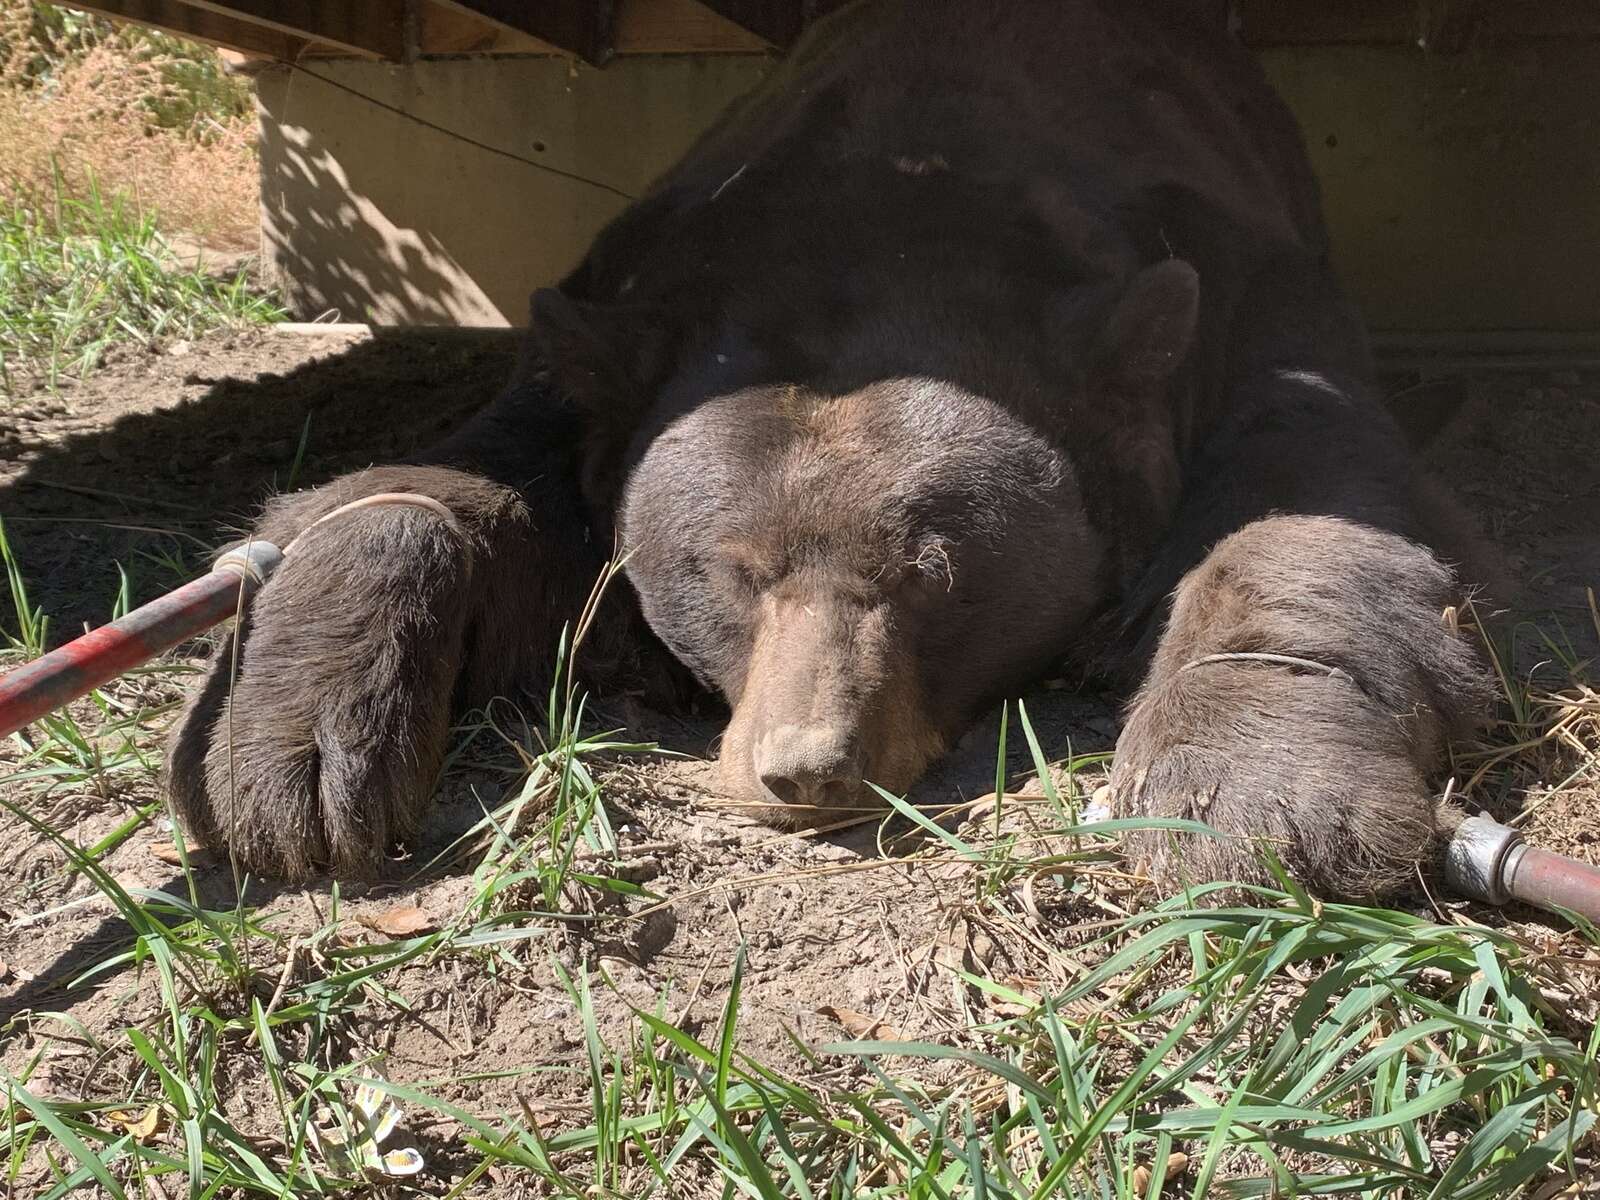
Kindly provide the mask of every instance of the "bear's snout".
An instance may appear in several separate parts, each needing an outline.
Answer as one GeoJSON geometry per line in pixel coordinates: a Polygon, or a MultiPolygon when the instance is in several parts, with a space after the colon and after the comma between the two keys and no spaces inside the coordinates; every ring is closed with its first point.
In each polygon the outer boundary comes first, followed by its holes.
{"type": "Polygon", "coordinates": [[[863,779],[859,740],[852,729],[824,723],[802,724],[780,724],[757,738],[752,753],[754,771],[764,791],[780,804],[820,808],[852,806],[863,779]]]}
{"type": "Polygon", "coordinates": [[[827,586],[827,579],[815,576],[763,598],[753,646],[722,743],[718,782],[729,797],[756,806],[762,818],[783,827],[828,824],[883,805],[866,781],[898,793],[909,787],[943,748],[943,739],[931,725],[914,672],[915,657],[890,607],[882,601],[863,602],[844,586],[827,586]]]}

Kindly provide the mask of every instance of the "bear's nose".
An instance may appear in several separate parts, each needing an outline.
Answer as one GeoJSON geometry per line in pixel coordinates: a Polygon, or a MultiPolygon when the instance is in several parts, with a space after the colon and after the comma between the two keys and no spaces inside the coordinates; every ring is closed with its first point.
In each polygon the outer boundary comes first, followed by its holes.
{"type": "Polygon", "coordinates": [[[857,740],[850,732],[829,725],[783,725],[775,728],[757,742],[754,753],[756,773],[765,789],[784,805],[829,806],[847,803],[862,779],[857,740]]]}

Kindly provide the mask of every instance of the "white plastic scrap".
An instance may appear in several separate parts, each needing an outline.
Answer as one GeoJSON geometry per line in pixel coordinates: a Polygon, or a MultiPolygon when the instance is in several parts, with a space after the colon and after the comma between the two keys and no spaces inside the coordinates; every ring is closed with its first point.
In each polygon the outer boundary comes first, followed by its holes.
{"type": "Polygon", "coordinates": [[[422,1156],[414,1147],[401,1147],[386,1151],[381,1146],[400,1126],[402,1112],[398,1104],[385,1092],[369,1084],[357,1086],[351,1115],[359,1127],[352,1129],[338,1127],[331,1114],[323,1113],[335,1127],[329,1128],[310,1127],[313,1138],[331,1166],[355,1174],[373,1172],[392,1177],[404,1177],[418,1174],[426,1164],[422,1156]]]}

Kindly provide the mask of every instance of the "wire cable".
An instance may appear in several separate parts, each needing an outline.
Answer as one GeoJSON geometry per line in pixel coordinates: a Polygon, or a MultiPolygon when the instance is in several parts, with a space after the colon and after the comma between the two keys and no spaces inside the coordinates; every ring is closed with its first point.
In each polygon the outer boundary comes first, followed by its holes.
{"type": "Polygon", "coordinates": [[[355,88],[291,62],[286,64],[294,70],[335,89],[355,97],[375,107],[441,134],[454,140],[484,151],[528,166],[538,171],[592,187],[627,201],[637,199],[634,195],[605,182],[554,167],[479,140],[390,104],[355,88]]]}

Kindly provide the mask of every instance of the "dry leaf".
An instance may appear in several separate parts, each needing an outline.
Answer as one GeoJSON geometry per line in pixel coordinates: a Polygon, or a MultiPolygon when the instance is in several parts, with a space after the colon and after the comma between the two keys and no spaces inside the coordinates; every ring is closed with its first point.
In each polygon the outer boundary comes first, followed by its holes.
{"type": "MultiPolygon", "coordinates": [[[[171,840],[157,840],[149,843],[149,850],[154,857],[166,864],[177,866],[183,864],[176,845],[171,840]]],[[[211,852],[199,843],[191,840],[186,840],[185,847],[190,863],[196,865],[207,863],[213,858],[211,852]]]]}
{"type": "Polygon", "coordinates": [[[965,821],[976,823],[991,815],[1000,804],[1021,803],[1028,801],[1029,797],[1019,792],[1006,792],[998,802],[995,791],[983,795],[969,805],[965,821]]]}
{"type": "Polygon", "coordinates": [[[437,923],[431,914],[418,906],[397,906],[374,916],[364,916],[357,918],[362,925],[391,937],[400,938],[432,932],[437,928],[437,923]]]}
{"type": "Polygon", "coordinates": [[[141,1145],[149,1145],[165,1128],[166,1123],[163,1110],[158,1106],[153,1105],[140,1114],[130,1110],[114,1110],[107,1112],[107,1118],[125,1132],[129,1134],[141,1145]]]}
{"type": "Polygon", "coordinates": [[[897,1029],[878,1019],[851,1009],[826,1005],[815,1010],[817,1014],[837,1022],[853,1038],[860,1040],[901,1041],[902,1037],[897,1029]]]}
{"type": "Polygon", "coordinates": [[[991,992],[985,992],[984,999],[987,1007],[996,1014],[1005,1017],[1017,1017],[1024,1016],[1036,1011],[1043,1003],[1042,994],[1030,982],[1014,977],[1001,981],[1012,991],[1023,999],[1015,1000],[1000,996],[991,992]]]}
{"type": "Polygon", "coordinates": [[[1575,1200],[1581,1194],[1582,1184],[1572,1181],[1568,1175],[1550,1182],[1533,1195],[1532,1200],[1575,1200]]]}
{"type": "MultiPolygon", "coordinates": [[[[1168,1158],[1163,1177],[1163,1186],[1182,1173],[1188,1164],[1187,1156],[1180,1152],[1174,1152],[1168,1158]]],[[[1132,1173],[1133,1195],[1143,1197],[1148,1191],[1151,1178],[1150,1169],[1143,1165],[1137,1165],[1132,1173]]]]}

